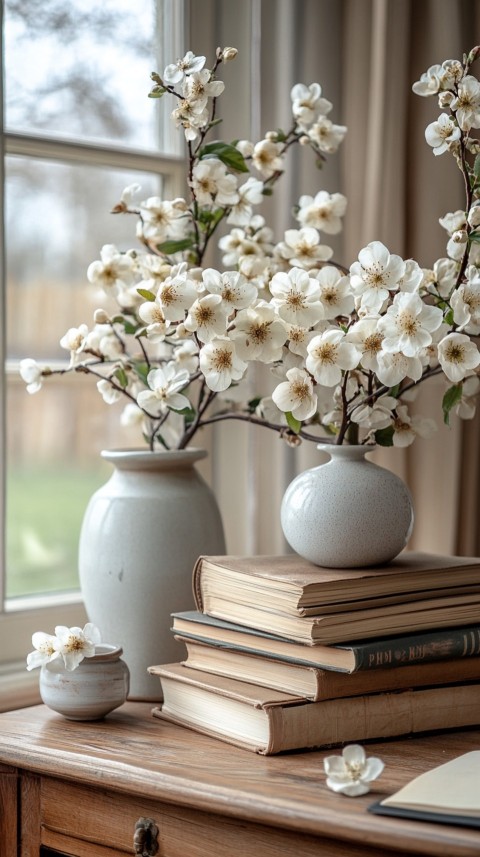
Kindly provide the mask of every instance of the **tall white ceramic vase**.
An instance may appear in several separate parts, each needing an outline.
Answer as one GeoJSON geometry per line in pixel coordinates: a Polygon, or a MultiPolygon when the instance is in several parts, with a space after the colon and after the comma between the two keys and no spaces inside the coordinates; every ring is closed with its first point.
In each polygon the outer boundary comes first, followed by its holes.
{"type": "Polygon", "coordinates": [[[89,620],[99,627],[103,639],[122,647],[125,661],[130,669],[130,699],[160,700],[159,680],[146,673],[149,666],[179,660],[184,650],[171,633],[171,612],[194,609],[192,590],[192,571],[199,554],[225,554],[225,543],[221,518],[214,494],[194,465],[208,454],[203,450],[191,449],[179,451],[152,452],[132,450],[104,451],[101,456],[114,465],[114,471],[107,483],[93,495],[86,510],[80,534],[79,555],[80,584],[89,620]]]}
{"type": "Polygon", "coordinates": [[[372,446],[357,446],[321,444],[317,447],[330,455],[330,460],[297,476],[289,485],[283,499],[281,509],[281,524],[287,543],[301,556],[320,566],[349,568],[371,566],[387,563],[397,556],[406,545],[413,527],[413,507],[410,494],[405,484],[397,475],[365,458],[366,454],[373,450],[372,446]]]}

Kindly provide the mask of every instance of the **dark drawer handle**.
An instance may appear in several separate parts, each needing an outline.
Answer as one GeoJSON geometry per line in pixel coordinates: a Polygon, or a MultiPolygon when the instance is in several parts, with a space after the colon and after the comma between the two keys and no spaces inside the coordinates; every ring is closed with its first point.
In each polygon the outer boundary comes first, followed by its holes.
{"type": "Polygon", "coordinates": [[[141,817],[135,824],[133,843],[134,847],[134,854],[138,857],[154,857],[158,854],[159,848],[158,838],[159,830],[157,825],[151,818],[145,817],[141,817]]]}

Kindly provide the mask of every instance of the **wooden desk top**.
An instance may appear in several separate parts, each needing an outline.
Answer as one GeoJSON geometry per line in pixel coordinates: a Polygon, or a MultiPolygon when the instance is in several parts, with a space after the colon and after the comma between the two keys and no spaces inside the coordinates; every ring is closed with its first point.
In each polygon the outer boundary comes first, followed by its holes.
{"type": "Polygon", "coordinates": [[[475,729],[372,743],[368,745],[368,754],[381,756],[386,768],[368,795],[353,799],[331,792],[325,785],[323,757],[334,751],[297,752],[279,756],[263,757],[155,719],[151,715],[151,705],[143,703],[127,703],[102,721],[94,723],[70,722],[41,705],[0,715],[0,762],[26,770],[67,780],[259,823],[347,842],[367,844],[392,852],[461,857],[480,855],[480,831],[447,825],[425,823],[374,816],[367,812],[368,805],[397,790],[418,774],[472,749],[480,749],[480,729],[475,729]]]}

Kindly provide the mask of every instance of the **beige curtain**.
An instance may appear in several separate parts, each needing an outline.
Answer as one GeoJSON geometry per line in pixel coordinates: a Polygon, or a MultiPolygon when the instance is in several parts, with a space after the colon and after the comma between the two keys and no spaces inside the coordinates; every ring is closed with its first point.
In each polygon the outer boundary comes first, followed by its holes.
{"type": "MultiPolygon", "coordinates": [[[[348,135],[339,153],[319,172],[304,152],[292,154],[285,182],[278,186],[265,214],[279,241],[284,229],[294,225],[290,210],[301,194],[323,190],[344,192],[349,202],[343,235],[334,240],[335,259],[349,266],[368,241],[381,240],[394,252],[428,267],[445,253],[446,235],[437,218],[464,205],[461,176],[451,157],[435,158],[424,140],[424,128],[438,116],[435,100],[412,95],[411,84],[433,63],[460,57],[480,40],[480,4],[475,0],[241,0],[204,0],[190,3],[189,42],[193,50],[211,55],[217,45],[235,45],[240,51],[238,59],[221,70],[228,89],[223,104],[222,137],[259,139],[263,132],[290,124],[290,89],[295,82],[320,82],[325,96],[333,102],[332,120],[348,126],[348,135]]],[[[435,417],[439,428],[434,440],[419,440],[407,450],[378,450],[374,459],[397,472],[406,480],[414,499],[416,522],[410,547],[446,553],[480,554],[478,530],[478,484],[479,480],[478,421],[442,426],[440,403],[444,388],[440,380],[424,385],[415,410],[435,417]]],[[[221,426],[210,436],[211,477],[224,514],[230,553],[281,553],[287,549],[279,527],[279,506],[284,489],[296,472],[320,462],[319,452],[310,444],[291,451],[266,430],[229,424],[221,426]]],[[[262,374],[253,381],[252,392],[263,385],[262,374]]]]}

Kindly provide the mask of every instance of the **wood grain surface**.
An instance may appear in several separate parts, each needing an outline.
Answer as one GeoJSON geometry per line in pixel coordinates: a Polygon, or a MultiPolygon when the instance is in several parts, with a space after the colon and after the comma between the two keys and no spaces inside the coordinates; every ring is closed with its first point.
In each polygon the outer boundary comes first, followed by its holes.
{"type": "MultiPolygon", "coordinates": [[[[90,854],[102,854],[106,842],[119,853],[129,853],[125,841],[131,819],[159,810],[163,815],[163,830],[177,837],[178,849],[171,844],[160,853],[166,854],[187,853],[193,855],[207,853],[200,846],[211,828],[211,841],[221,841],[226,849],[231,835],[231,854],[254,854],[266,828],[270,830],[271,854],[314,854],[316,841],[323,848],[322,855],[391,854],[436,855],[440,857],[477,857],[480,853],[480,832],[465,828],[378,817],[368,813],[367,806],[400,788],[418,774],[472,749],[480,749],[480,728],[370,743],[366,751],[385,760],[385,770],[369,794],[353,800],[326,789],[322,759],[335,750],[310,751],[266,758],[152,718],[150,704],[128,703],[98,723],[77,723],[66,720],[41,705],[0,715],[0,806],[12,808],[15,768],[32,773],[31,784],[24,780],[25,809],[29,788],[35,792],[41,782],[42,822],[51,833],[42,842],[54,846],[80,835],[99,844],[90,854]],[[129,819],[123,832],[120,822],[111,824],[111,834],[92,821],[95,817],[129,819]],[[80,807],[78,831],[70,820],[73,806],[80,807]],[[238,836],[243,830],[244,850],[238,850],[238,836]],[[302,840],[304,848],[296,851],[294,842],[302,840]],[[195,831],[205,831],[196,843],[195,831]]],[[[38,824],[38,805],[32,797],[33,813],[30,826],[38,824]]],[[[84,844],[75,854],[90,853],[84,844]]],[[[0,818],[0,834],[5,831],[0,818]]]]}

